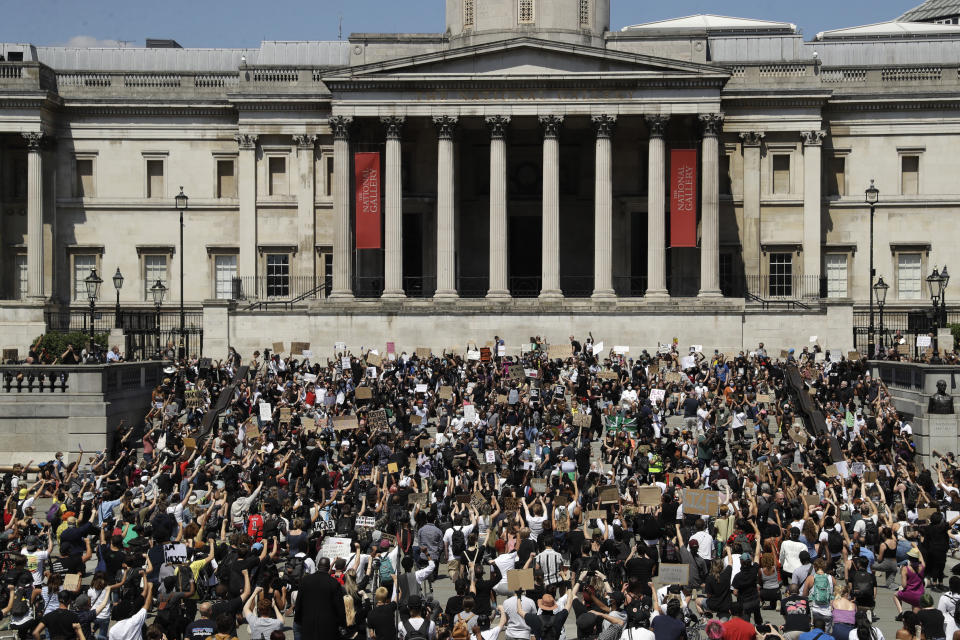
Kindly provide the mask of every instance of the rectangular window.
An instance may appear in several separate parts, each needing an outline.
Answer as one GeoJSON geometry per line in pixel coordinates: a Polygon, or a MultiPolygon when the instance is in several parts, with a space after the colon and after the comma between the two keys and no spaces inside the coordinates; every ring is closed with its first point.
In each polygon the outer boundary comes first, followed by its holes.
{"type": "Polygon", "coordinates": [[[790,192],[790,155],[781,154],[772,156],[773,178],[773,194],[786,194],[790,192]]]}
{"type": "Polygon", "coordinates": [[[719,275],[720,286],[723,295],[729,297],[733,296],[733,256],[729,253],[720,253],[718,257],[719,275]]]}
{"type": "Polygon", "coordinates": [[[75,254],[73,257],[73,301],[79,301],[88,302],[87,290],[85,280],[96,266],[96,255],[92,254],[75,254]]]}
{"type": "Polygon", "coordinates": [[[581,27],[590,27],[590,0],[580,0],[579,5],[579,22],[581,27]]]}
{"type": "Polygon", "coordinates": [[[845,172],[846,158],[842,156],[836,157],[830,159],[830,165],[828,173],[828,196],[842,196],[846,195],[846,187],[845,172]]]}
{"type": "Polygon", "coordinates": [[[333,255],[332,251],[323,254],[324,276],[324,297],[328,297],[332,293],[333,281],[333,255]]]}
{"type": "Polygon", "coordinates": [[[91,197],[95,196],[93,159],[87,158],[78,158],[75,162],[76,181],[75,188],[75,197],[91,197]]]}
{"type": "Polygon", "coordinates": [[[235,164],[233,160],[217,160],[217,183],[216,188],[217,194],[217,198],[237,198],[237,186],[235,174],[235,164]]]}
{"type": "Polygon", "coordinates": [[[334,164],[334,160],[332,156],[328,156],[325,160],[324,182],[325,184],[325,194],[329,196],[333,195],[334,164]]]}
{"type": "Polygon", "coordinates": [[[533,24],[535,21],[535,17],[534,0],[519,0],[518,7],[518,24],[533,24]]]}
{"type": "Polygon", "coordinates": [[[475,17],[475,0],[464,0],[463,9],[463,25],[465,29],[474,27],[475,17]]]}
{"type": "Polygon", "coordinates": [[[144,280],[144,299],[148,301],[152,301],[152,296],[151,289],[159,280],[168,290],[166,295],[167,299],[171,299],[167,274],[167,256],[162,254],[145,254],[143,258],[144,280]]]}
{"type": "Polygon", "coordinates": [[[724,195],[732,195],[732,183],[730,169],[730,156],[726,154],[720,155],[719,180],[719,194],[724,195]]]}
{"type": "Polygon", "coordinates": [[[282,195],[288,195],[287,177],[286,168],[286,158],[273,156],[269,158],[268,167],[269,175],[268,179],[269,185],[269,195],[273,196],[282,195]]]}
{"type": "Polygon", "coordinates": [[[234,280],[238,274],[236,253],[228,255],[216,255],[214,259],[215,275],[215,295],[216,299],[234,299],[234,280]]]}
{"type": "Polygon", "coordinates": [[[147,168],[147,198],[164,198],[164,164],[163,160],[147,160],[146,164],[147,168]]]}
{"type": "Polygon", "coordinates": [[[911,155],[912,156],[905,155],[901,157],[901,191],[902,195],[917,195],[919,192],[919,156],[911,155]]]}
{"type": "Polygon", "coordinates": [[[827,281],[827,298],[845,298],[849,295],[847,291],[848,281],[847,266],[848,258],[847,254],[843,253],[825,254],[825,261],[827,281]]]}
{"type": "Polygon", "coordinates": [[[10,183],[10,193],[15,200],[26,199],[28,173],[27,160],[25,156],[15,156],[11,162],[10,183]]]}
{"type": "Polygon", "coordinates": [[[793,294],[792,279],[793,275],[792,268],[792,263],[793,253],[778,252],[769,254],[769,291],[768,295],[772,297],[791,297],[793,294]]]}
{"type": "Polygon", "coordinates": [[[924,282],[921,265],[922,257],[920,253],[899,253],[897,264],[897,284],[898,298],[901,300],[917,300],[921,299],[923,282],[924,282]]]}
{"type": "Polygon", "coordinates": [[[17,254],[14,259],[14,295],[15,299],[25,299],[28,294],[28,266],[26,254],[17,254]]]}
{"type": "Polygon", "coordinates": [[[290,262],[288,254],[268,254],[266,257],[266,294],[268,298],[289,297],[290,275],[290,262]]]}

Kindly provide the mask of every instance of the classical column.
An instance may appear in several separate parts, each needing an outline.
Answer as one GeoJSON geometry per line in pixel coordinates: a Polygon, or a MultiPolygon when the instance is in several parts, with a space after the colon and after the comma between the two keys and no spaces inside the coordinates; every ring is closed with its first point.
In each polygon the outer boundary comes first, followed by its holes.
{"type": "Polygon", "coordinates": [[[541,299],[558,299],[562,297],[559,280],[559,151],[558,136],[563,120],[562,115],[547,115],[539,118],[544,135],[543,145],[542,198],[542,254],[541,299]]]}
{"type": "Polygon", "coordinates": [[[506,132],[510,122],[510,116],[491,116],[486,118],[491,137],[489,190],[490,194],[489,217],[489,238],[490,244],[489,267],[489,281],[487,298],[496,299],[510,299],[508,281],[508,233],[507,186],[506,132]]]}
{"type": "Polygon", "coordinates": [[[353,299],[353,292],[351,279],[352,269],[351,234],[350,223],[350,176],[349,131],[353,118],[349,116],[331,116],[328,121],[334,140],[334,183],[333,187],[334,213],[333,283],[330,298],[353,299]]]}
{"type": "Polygon", "coordinates": [[[243,293],[254,296],[259,290],[255,283],[255,277],[257,273],[257,221],[256,204],[257,190],[256,167],[256,150],[258,135],[240,133],[235,136],[239,147],[238,170],[239,222],[239,256],[238,273],[242,280],[243,293]]]}
{"type": "Polygon", "coordinates": [[[803,144],[804,164],[803,244],[803,276],[808,280],[808,284],[800,289],[805,297],[819,297],[819,278],[821,274],[821,188],[822,181],[821,172],[821,151],[822,141],[827,133],[822,130],[801,131],[803,144]]]}
{"type": "Polygon", "coordinates": [[[757,131],[748,131],[740,134],[743,151],[743,209],[742,252],[745,274],[749,277],[758,277],[761,272],[760,263],[760,197],[761,175],[760,162],[761,146],[766,133],[757,131]]]}
{"type": "Polygon", "coordinates": [[[30,298],[46,299],[44,272],[44,261],[43,180],[43,168],[42,145],[45,137],[43,132],[24,132],[22,136],[26,139],[28,148],[27,205],[27,253],[28,275],[28,294],[30,298]]]}
{"type": "Polygon", "coordinates": [[[607,299],[616,298],[612,283],[612,183],[611,167],[612,161],[612,143],[611,139],[616,122],[616,115],[596,115],[592,119],[596,134],[595,151],[595,209],[594,288],[592,297],[596,299],[607,299]]]}
{"type": "Polygon", "coordinates": [[[454,143],[453,138],[459,117],[446,115],[433,117],[438,134],[437,235],[437,286],[434,297],[452,299],[458,297],[455,279],[455,262],[454,157],[454,143]]]}
{"type": "Polygon", "coordinates": [[[316,230],[315,215],[315,145],[317,137],[313,135],[294,135],[293,139],[297,146],[298,184],[297,197],[298,239],[298,251],[300,255],[300,265],[299,276],[312,276],[312,288],[318,284],[316,276],[316,247],[315,234],[316,230]]]}
{"type": "Polygon", "coordinates": [[[648,281],[645,297],[655,299],[669,298],[669,294],[666,286],[665,267],[666,254],[665,247],[665,167],[666,161],[664,133],[669,120],[669,115],[646,115],[646,121],[650,131],[648,151],[648,281]]]}
{"type": "Polygon", "coordinates": [[[384,266],[385,286],[382,298],[404,298],[403,272],[402,221],[401,145],[402,130],[405,120],[405,116],[385,116],[380,119],[386,130],[385,216],[385,255],[384,266]]]}
{"type": "Polygon", "coordinates": [[[699,297],[721,297],[719,282],[719,148],[718,137],[723,125],[723,113],[713,113],[700,115],[700,120],[703,126],[702,155],[701,215],[700,286],[699,297]]]}

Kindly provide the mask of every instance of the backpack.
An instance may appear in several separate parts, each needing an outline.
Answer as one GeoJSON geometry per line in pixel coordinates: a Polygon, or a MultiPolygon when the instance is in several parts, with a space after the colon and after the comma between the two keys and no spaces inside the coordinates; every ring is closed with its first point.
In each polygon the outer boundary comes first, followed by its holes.
{"type": "Polygon", "coordinates": [[[287,560],[284,571],[285,577],[293,587],[294,589],[298,589],[301,583],[302,579],[306,572],[305,556],[293,556],[287,560]]]}
{"type": "Polygon", "coordinates": [[[258,514],[250,515],[248,521],[247,533],[253,543],[262,542],[264,530],[264,521],[262,516],[258,514]]]}
{"type": "Polygon", "coordinates": [[[470,616],[466,618],[458,617],[453,627],[451,634],[451,638],[454,640],[466,640],[470,637],[470,632],[468,624],[471,619],[475,616],[471,613],[470,616]]]}
{"type": "Polygon", "coordinates": [[[384,556],[381,560],[379,568],[379,578],[381,583],[391,581],[395,572],[395,570],[389,557],[384,556]]]}
{"type": "MultiPolygon", "coordinates": [[[[542,629],[540,640],[559,640],[560,632],[556,623],[556,614],[552,614],[548,616],[541,615],[542,629]]],[[[617,625],[609,625],[613,627],[621,628],[617,625]]]]}
{"type": "Polygon", "coordinates": [[[827,533],[827,538],[828,548],[831,554],[839,554],[842,552],[843,544],[843,538],[838,532],[831,528],[827,533]]]}
{"type": "Polygon", "coordinates": [[[409,619],[401,621],[405,631],[405,640],[428,640],[427,632],[428,632],[430,622],[426,619],[424,619],[419,629],[414,628],[410,623],[409,619]]]}
{"type": "Polygon", "coordinates": [[[46,519],[48,523],[53,524],[59,521],[59,518],[61,503],[55,501],[48,510],[46,514],[46,519]]]}
{"type": "Polygon", "coordinates": [[[461,558],[465,550],[465,540],[462,528],[458,528],[454,527],[452,534],[452,544],[451,544],[453,555],[457,558],[461,558]]]}
{"type": "Polygon", "coordinates": [[[17,587],[13,594],[13,603],[10,612],[12,617],[17,618],[21,618],[27,615],[30,610],[30,598],[33,588],[32,581],[29,585],[17,587]]]}
{"type": "Polygon", "coordinates": [[[960,629],[960,605],[960,596],[957,597],[950,600],[954,607],[953,614],[953,618],[956,626],[960,629]]]}
{"type": "Polygon", "coordinates": [[[813,602],[819,605],[826,605],[830,603],[832,598],[832,591],[829,578],[825,573],[815,574],[812,592],[812,598],[813,602]]]}
{"type": "Polygon", "coordinates": [[[411,596],[420,596],[421,594],[419,582],[417,581],[415,573],[410,572],[402,574],[398,579],[399,604],[403,605],[407,605],[411,596]]]}
{"type": "Polygon", "coordinates": [[[222,560],[218,561],[217,569],[215,574],[218,582],[229,584],[232,567],[237,561],[239,557],[235,549],[230,546],[223,556],[222,560]]]}
{"type": "Polygon", "coordinates": [[[866,544],[872,548],[877,544],[879,537],[879,531],[878,526],[871,518],[867,518],[865,522],[864,539],[866,544]]]}
{"type": "Polygon", "coordinates": [[[187,567],[180,567],[176,569],[178,589],[185,594],[189,592],[193,581],[192,571],[187,567]]]}

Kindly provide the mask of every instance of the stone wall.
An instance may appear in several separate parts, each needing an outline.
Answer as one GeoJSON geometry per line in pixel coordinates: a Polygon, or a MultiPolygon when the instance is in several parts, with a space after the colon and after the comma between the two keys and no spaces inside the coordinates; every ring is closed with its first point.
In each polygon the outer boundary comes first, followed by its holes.
{"type": "Polygon", "coordinates": [[[114,432],[120,423],[140,425],[149,408],[150,394],[162,377],[163,362],[140,362],[107,365],[47,366],[0,366],[0,465],[52,458],[54,452],[77,453],[82,445],[84,451],[103,450],[111,445],[114,432]]]}
{"type": "Polygon", "coordinates": [[[291,341],[309,341],[316,358],[330,357],[335,342],[344,341],[353,352],[371,348],[384,349],[386,341],[394,341],[398,350],[410,352],[418,347],[431,347],[435,352],[452,347],[463,351],[468,341],[483,345],[497,335],[505,339],[508,354],[519,354],[521,344],[537,334],[551,343],[565,343],[571,334],[582,340],[590,332],[609,349],[616,345],[629,346],[631,355],[677,338],[682,347],[697,344],[710,354],[716,348],[725,353],[754,350],[761,341],[774,356],[782,349],[808,347],[810,336],[817,336],[820,346],[843,354],[852,349],[852,305],[830,305],[816,311],[753,311],[736,304],[708,305],[693,299],[655,306],[641,303],[604,305],[591,303],[551,306],[520,302],[499,306],[477,301],[461,301],[446,308],[427,302],[391,307],[377,303],[333,306],[328,303],[311,310],[264,312],[232,311],[222,307],[205,314],[204,356],[224,358],[227,345],[235,347],[244,357],[282,340],[288,350],[291,341]]]}

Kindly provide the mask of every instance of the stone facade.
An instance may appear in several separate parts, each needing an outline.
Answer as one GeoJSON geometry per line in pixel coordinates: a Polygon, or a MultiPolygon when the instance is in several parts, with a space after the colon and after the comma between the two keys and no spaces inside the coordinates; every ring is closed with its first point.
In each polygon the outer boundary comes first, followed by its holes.
{"type": "Polygon", "coordinates": [[[105,281],[100,304],[114,303],[109,277],[118,267],[126,279],[118,301],[126,308],[152,309],[150,286],[159,278],[168,289],[165,307],[180,301],[194,311],[211,299],[236,300],[239,311],[278,300],[323,315],[325,304],[402,312],[429,298],[443,313],[471,313],[466,297],[507,305],[521,297],[537,298],[540,311],[576,298],[575,313],[604,314],[618,299],[652,315],[661,303],[698,297],[705,314],[726,313],[732,304],[751,312],[777,301],[800,302],[799,312],[825,313],[826,303],[864,306],[869,300],[868,209],[862,193],[873,179],[879,189],[874,256],[877,274],[891,284],[887,310],[927,304],[922,278],[947,260],[958,235],[950,221],[960,201],[956,180],[960,92],[960,26],[894,23],[826,32],[809,42],[789,23],[697,16],[611,30],[609,0],[448,0],[445,34],[353,34],[347,42],[263,43],[258,50],[122,49],[104,52],[0,43],[0,193],[0,299],[0,327],[33,323],[0,336],[0,346],[26,348],[40,310],[87,306],[80,279],[93,266],[105,281]],[[383,176],[383,250],[353,250],[352,153],[380,151],[383,176]],[[670,151],[689,148],[697,153],[697,247],[670,247],[670,151]],[[174,197],[181,189],[190,197],[181,248],[174,197]],[[181,251],[185,262],[185,290],[179,291],[181,251]]]}

